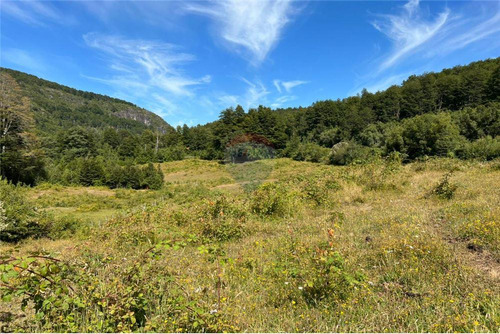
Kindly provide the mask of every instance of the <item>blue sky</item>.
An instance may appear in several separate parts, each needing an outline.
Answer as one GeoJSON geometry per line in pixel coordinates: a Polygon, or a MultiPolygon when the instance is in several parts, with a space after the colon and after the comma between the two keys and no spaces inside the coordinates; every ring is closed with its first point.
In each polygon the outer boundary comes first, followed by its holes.
{"type": "Polygon", "coordinates": [[[173,125],[185,124],[196,125],[215,120],[222,109],[240,104],[246,109],[261,104],[274,107],[306,106],[318,100],[343,98],[358,93],[362,88],[377,91],[402,82],[407,76],[500,56],[500,1],[290,1],[286,0],[170,1],[17,1],[1,0],[0,5],[1,21],[0,42],[1,66],[21,70],[58,83],[127,100],[156,113],[173,125]]]}

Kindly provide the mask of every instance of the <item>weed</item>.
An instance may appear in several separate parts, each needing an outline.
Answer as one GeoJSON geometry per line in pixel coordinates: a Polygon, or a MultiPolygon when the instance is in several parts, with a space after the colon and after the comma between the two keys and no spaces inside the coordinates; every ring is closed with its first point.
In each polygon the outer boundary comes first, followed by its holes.
{"type": "Polygon", "coordinates": [[[434,188],[432,191],[432,194],[440,198],[449,200],[452,199],[457,189],[457,185],[450,182],[450,176],[451,178],[453,172],[447,172],[440,181],[434,188]]]}

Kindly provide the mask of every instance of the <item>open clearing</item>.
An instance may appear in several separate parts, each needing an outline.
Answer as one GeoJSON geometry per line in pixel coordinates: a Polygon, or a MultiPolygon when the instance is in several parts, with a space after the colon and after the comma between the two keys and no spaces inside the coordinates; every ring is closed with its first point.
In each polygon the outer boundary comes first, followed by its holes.
{"type": "MultiPolygon", "coordinates": [[[[0,304],[0,330],[47,331],[166,331],[335,332],[500,331],[500,168],[498,162],[482,163],[437,159],[403,165],[387,161],[357,166],[338,167],[281,159],[235,165],[226,165],[200,160],[188,160],[162,164],[167,186],[158,191],[110,190],[98,188],[37,187],[29,190],[31,199],[43,210],[49,210],[56,219],[63,217],[72,221],[51,239],[27,240],[17,245],[0,244],[0,253],[18,257],[40,254],[58,259],[79,270],[45,287],[50,291],[64,284],[73,287],[52,300],[54,306],[60,298],[72,298],[68,305],[46,309],[46,322],[32,320],[31,300],[24,314],[20,308],[21,295],[0,304]],[[81,298],[82,308],[74,302],[76,294],[81,298]]],[[[48,297],[51,292],[44,290],[40,294],[48,297]]]]}

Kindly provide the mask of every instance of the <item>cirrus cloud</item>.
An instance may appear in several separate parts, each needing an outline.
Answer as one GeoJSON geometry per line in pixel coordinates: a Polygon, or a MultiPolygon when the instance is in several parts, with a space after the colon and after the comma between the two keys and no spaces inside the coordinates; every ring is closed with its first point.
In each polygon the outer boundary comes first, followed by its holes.
{"type": "Polygon", "coordinates": [[[98,49],[110,56],[110,68],[118,74],[109,80],[111,83],[120,81],[126,83],[132,80],[132,86],[139,80],[153,86],[172,94],[180,96],[192,96],[193,94],[190,88],[197,85],[209,83],[212,79],[208,74],[200,78],[192,78],[185,76],[181,70],[181,64],[195,60],[195,57],[191,54],[180,52],[178,47],[172,44],[154,41],[125,39],[117,36],[111,36],[94,33],[89,33],[82,36],[88,46],[98,49]]]}
{"type": "Polygon", "coordinates": [[[227,0],[223,1],[210,2],[205,4],[189,4],[185,6],[186,11],[207,16],[215,21],[217,32],[223,40],[234,48],[236,46],[236,51],[241,53],[248,58],[253,65],[259,65],[278,42],[285,27],[290,21],[292,15],[299,10],[294,6],[290,0],[227,0]]]}

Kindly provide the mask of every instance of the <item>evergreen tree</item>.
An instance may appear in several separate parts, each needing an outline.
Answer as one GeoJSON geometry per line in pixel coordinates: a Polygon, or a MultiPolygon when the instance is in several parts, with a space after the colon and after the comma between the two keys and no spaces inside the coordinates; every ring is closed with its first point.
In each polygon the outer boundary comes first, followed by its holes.
{"type": "Polygon", "coordinates": [[[104,171],[102,166],[98,160],[93,158],[87,158],[82,160],[81,165],[80,171],[79,178],[80,183],[85,186],[100,185],[105,183],[105,178],[104,171]]]}
{"type": "Polygon", "coordinates": [[[163,178],[163,174],[161,171],[160,166],[156,169],[152,163],[150,163],[145,167],[143,168],[142,173],[141,187],[147,189],[160,189],[162,186],[164,181],[163,178]]]}

